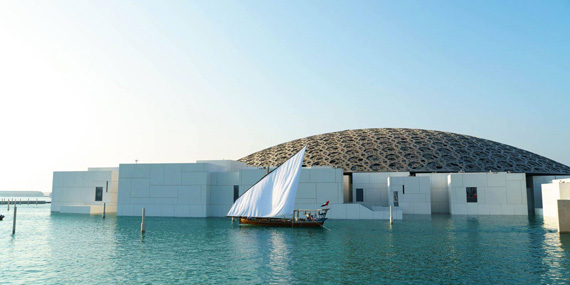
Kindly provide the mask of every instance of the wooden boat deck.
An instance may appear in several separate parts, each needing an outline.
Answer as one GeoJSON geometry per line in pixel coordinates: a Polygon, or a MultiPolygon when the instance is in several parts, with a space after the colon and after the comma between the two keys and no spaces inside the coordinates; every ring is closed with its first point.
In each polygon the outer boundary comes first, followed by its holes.
{"type": "Polygon", "coordinates": [[[241,226],[242,225],[258,226],[281,227],[322,227],[326,219],[326,218],[322,219],[318,219],[313,221],[301,220],[294,221],[291,219],[286,219],[264,218],[240,218],[239,222],[241,226]]]}

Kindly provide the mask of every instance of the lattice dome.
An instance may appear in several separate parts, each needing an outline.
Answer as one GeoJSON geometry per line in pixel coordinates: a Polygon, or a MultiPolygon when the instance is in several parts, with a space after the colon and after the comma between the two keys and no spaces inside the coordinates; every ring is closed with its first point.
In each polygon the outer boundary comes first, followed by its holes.
{"type": "Polygon", "coordinates": [[[507,145],[492,141],[469,136],[446,132],[416,129],[404,129],[389,128],[385,129],[369,129],[349,130],[324,134],[298,139],[271,147],[238,160],[252,166],[275,166],[280,164],[300,150],[303,146],[307,145],[304,164],[308,166],[331,166],[344,169],[345,172],[393,172],[398,171],[421,172],[474,172],[507,171],[519,173],[540,174],[570,174],[570,167],[533,153],[507,145]]]}

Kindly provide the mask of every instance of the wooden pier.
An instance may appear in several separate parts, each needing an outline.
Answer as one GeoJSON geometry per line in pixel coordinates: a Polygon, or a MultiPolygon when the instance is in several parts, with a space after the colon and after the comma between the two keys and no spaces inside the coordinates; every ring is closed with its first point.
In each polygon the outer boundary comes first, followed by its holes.
{"type": "MultiPolygon", "coordinates": [[[[37,205],[44,204],[49,204],[52,202],[50,201],[45,201],[37,200],[39,201],[33,200],[21,200],[23,201],[17,200],[10,200],[10,205],[34,205],[39,204],[37,205]]],[[[4,205],[8,204],[8,200],[3,200],[5,201],[0,201],[0,205],[4,205]]]]}

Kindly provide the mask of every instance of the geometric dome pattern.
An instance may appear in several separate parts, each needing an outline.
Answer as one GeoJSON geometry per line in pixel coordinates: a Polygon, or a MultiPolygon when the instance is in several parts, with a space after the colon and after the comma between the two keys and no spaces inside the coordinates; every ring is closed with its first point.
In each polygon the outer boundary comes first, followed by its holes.
{"type": "Polygon", "coordinates": [[[439,131],[416,129],[392,128],[378,128],[374,129],[366,129],[348,130],[317,135],[291,141],[268,148],[239,159],[240,161],[252,166],[276,166],[284,162],[306,145],[307,147],[304,162],[304,166],[331,166],[342,169],[346,172],[394,172],[398,171],[421,172],[471,172],[508,171],[518,173],[541,174],[570,174],[570,167],[539,155],[508,145],[488,140],[465,135],[439,131]]]}

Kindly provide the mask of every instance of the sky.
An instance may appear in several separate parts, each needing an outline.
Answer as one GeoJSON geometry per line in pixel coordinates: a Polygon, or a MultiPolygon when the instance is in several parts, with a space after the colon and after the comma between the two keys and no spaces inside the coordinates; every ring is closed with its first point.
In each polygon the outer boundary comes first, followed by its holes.
{"type": "Polygon", "coordinates": [[[416,128],[453,132],[493,140],[527,150],[570,166],[570,1],[186,1],[56,1],[1,0],[0,5],[0,131],[0,190],[24,190],[51,191],[53,171],[78,171],[93,167],[117,166],[121,163],[156,163],[189,162],[207,159],[237,159],[270,146],[307,136],[349,129],[372,128],[416,128]]]}

